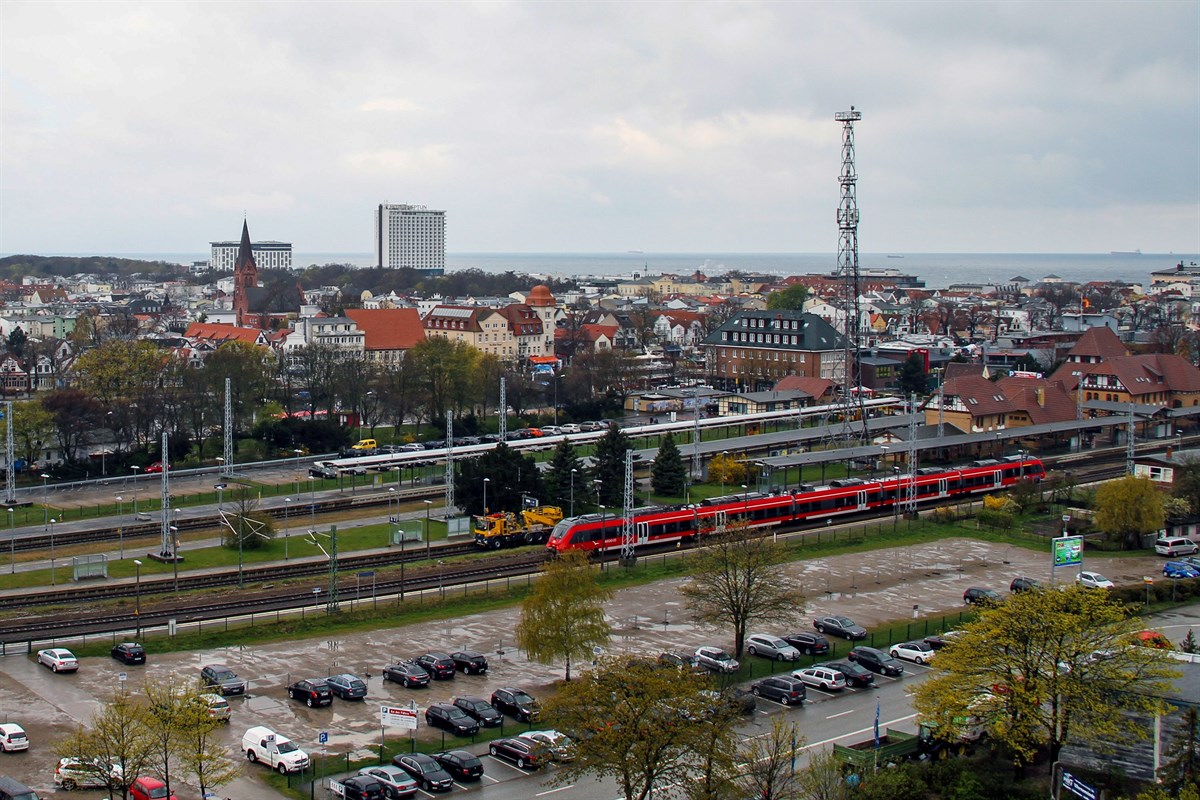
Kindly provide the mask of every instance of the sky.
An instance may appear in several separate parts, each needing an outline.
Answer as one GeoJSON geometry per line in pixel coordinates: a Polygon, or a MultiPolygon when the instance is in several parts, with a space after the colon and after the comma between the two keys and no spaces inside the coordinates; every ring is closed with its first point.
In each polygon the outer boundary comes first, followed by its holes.
{"type": "Polygon", "coordinates": [[[412,203],[446,211],[449,252],[740,252],[837,253],[842,130],[834,115],[853,106],[863,114],[855,129],[860,250],[879,253],[1015,253],[1200,252],[1200,2],[609,2],[0,2],[0,253],[206,253],[212,240],[236,239],[247,217],[253,239],[291,241],[297,253],[371,252],[372,214],[378,203],[412,203]]]}

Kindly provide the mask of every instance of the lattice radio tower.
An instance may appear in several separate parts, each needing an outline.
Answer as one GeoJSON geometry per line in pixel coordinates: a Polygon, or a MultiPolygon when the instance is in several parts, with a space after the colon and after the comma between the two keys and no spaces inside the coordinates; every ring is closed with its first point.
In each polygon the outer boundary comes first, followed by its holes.
{"type": "Polygon", "coordinates": [[[861,333],[859,255],[857,233],[859,218],[856,195],[857,174],[855,164],[854,123],[863,117],[852,105],[848,112],[837,112],[834,119],[842,123],[842,162],[840,176],[840,202],[837,213],[839,233],[839,246],[837,274],[841,280],[844,321],[843,374],[839,404],[842,423],[839,438],[846,442],[865,441],[867,429],[860,371],[857,356],[861,333]],[[861,423],[856,431],[856,420],[861,423]]]}

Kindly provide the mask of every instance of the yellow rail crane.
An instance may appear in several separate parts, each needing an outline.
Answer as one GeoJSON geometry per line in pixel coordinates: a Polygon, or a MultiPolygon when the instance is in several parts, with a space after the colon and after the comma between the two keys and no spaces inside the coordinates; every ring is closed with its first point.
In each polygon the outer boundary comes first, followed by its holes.
{"type": "Polygon", "coordinates": [[[546,542],[552,529],[564,516],[561,508],[557,506],[539,505],[534,504],[517,513],[511,512],[499,512],[473,517],[473,530],[476,544],[482,548],[493,549],[531,544],[542,544],[546,542]]]}

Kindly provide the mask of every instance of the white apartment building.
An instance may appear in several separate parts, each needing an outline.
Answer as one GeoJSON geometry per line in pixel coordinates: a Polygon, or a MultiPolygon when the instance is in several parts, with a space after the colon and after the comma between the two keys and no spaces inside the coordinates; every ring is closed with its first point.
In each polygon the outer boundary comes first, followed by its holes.
{"type": "MultiPolygon", "coordinates": [[[[290,270],[292,266],[292,244],[278,241],[259,241],[252,244],[252,252],[256,266],[260,269],[281,269],[290,270]]],[[[221,272],[232,271],[235,266],[240,245],[240,241],[223,241],[221,242],[211,242],[211,252],[208,269],[221,272]]]]}
{"type": "Polygon", "coordinates": [[[431,275],[443,275],[445,267],[445,211],[427,209],[423,206],[403,204],[380,204],[374,215],[374,223],[376,266],[389,269],[410,268],[431,275]]]}

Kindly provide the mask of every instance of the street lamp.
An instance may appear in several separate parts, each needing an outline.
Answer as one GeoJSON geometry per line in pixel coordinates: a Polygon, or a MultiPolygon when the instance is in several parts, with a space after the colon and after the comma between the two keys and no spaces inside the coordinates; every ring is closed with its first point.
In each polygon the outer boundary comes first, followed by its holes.
{"type": "Polygon", "coordinates": [[[570,472],[570,516],[574,518],[574,486],[575,476],[578,470],[576,468],[572,468],[570,472]]]}
{"type": "Polygon", "coordinates": [[[299,471],[300,467],[300,458],[303,454],[303,449],[295,449],[292,451],[296,456],[296,477],[295,482],[296,492],[299,493],[299,485],[300,475],[299,471]]]}
{"type": "Polygon", "coordinates": [[[134,559],[136,573],[135,586],[135,639],[140,639],[140,568],[143,562],[137,559],[134,559]]]}
{"type": "Polygon", "coordinates": [[[444,587],[443,583],[444,561],[440,559],[436,561],[439,569],[439,592],[441,599],[444,599],[444,587]]]}
{"type": "MultiPolygon", "coordinates": [[[[168,527],[172,541],[172,549],[171,556],[173,571],[173,591],[177,594],[179,590],[178,577],[178,565],[180,558],[178,552],[180,540],[178,534],[179,530],[176,524],[168,527]]],[[[173,509],[177,515],[180,509],[173,509]]],[[[178,518],[176,515],[176,522],[178,518]]]]}
{"type": "Polygon", "coordinates": [[[51,553],[51,572],[52,586],[56,584],[55,559],[55,545],[54,526],[57,520],[50,517],[49,522],[51,553]]]}
{"type": "Polygon", "coordinates": [[[483,512],[486,516],[488,512],[487,495],[488,484],[490,483],[490,477],[485,477],[482,479],[483,483],[483,512]]]}
{"type": "Polygon", "coordinates": [[[10,572],[15,575],[15,541],[14,512],[16,510],[12,507],[7,507],[10,523],[10,572]]]}
{"type": "Polygon", "coordinates": [[[136,480],[140,467],[137,465],[132,465],[131,469],[133,473],[133,512],[136,521],[137,515],[137,485],[136,480]]]}
{"type": "Polygon", "coordinates": [[[43,498],[44,520],[44,530],[48,530],[49,526],[48,507],[48,490],[47,481],[50,476],[42,472],[41,477],[43,480],[43,498]]]}
{"type": "MultiPolygon", "coordinates": [[[[123,561],[124,556],[123,539],[123,525],[118,524],[119,545],[120,551],[120,557],[123,561]]],[[[116,495],[115,498],[118,503],[118,519],[122,514],[122,507],[123,497],[120,495],[116,495]]]]}
{"type": "Polygon", "coordinates": [[[285,561],[289,560],[288,542],[289,540],[289,505],[291,501],[291,497],[285,497],[285,535],[284,539],[285,547],[285,561]]]}
{"type": "Polygon", "coordinates": [[[749,527],[748,503],[748,484],[740,484],[743,491],[743,512],[744,522],[747,527],[749,527]]]}

